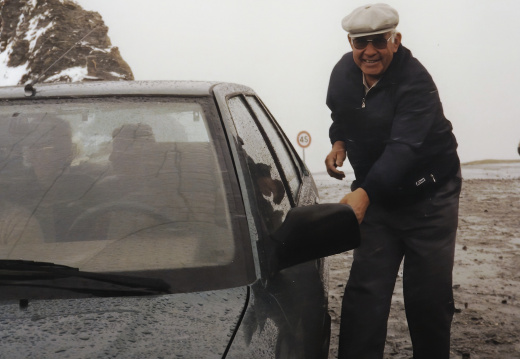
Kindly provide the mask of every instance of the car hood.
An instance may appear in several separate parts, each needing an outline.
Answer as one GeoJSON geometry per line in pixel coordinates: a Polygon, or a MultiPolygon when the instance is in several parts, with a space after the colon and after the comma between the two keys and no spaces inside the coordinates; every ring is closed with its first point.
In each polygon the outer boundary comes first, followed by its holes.
{"type": "Polygon", "coordinates": [[[2,338],[0,349],[0,358],[26,358],[30,357],[53,358],[103,358],[112,357],[135,358],[169,357],[182,358],[190,357],[221,358],[236,326],[247,301],[248,291],[247,287],[207,292],[141,297],[71,299],[30,301],[27,307],[15,301],[0,301],[0,331],[2,338]]]}

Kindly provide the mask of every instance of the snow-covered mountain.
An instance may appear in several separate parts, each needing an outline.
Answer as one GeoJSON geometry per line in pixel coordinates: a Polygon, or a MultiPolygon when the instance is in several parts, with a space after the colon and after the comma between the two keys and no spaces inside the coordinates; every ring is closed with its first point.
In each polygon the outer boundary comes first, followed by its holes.
{"type": "Polygon", "coordinates": [[[132,70],[122,58],[117,47],[113,47],[107,34],[108,29],[99,13],[86,11],[72,0],[0,0],[0,86],[5,86],[25,84],[31,81],[46,82],[70,82],[96,80],[133,80],[132,70]]]}

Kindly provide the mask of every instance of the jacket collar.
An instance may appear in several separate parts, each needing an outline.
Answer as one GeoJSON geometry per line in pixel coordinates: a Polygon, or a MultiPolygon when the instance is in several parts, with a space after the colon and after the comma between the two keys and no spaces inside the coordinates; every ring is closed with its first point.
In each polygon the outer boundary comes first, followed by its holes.
{"type": "Polygon", "coordinates": [[[382,86],[391,85],[397,83],[397,79],[399,72],[402,67],[401,65],[411,52],[402,45],[399,45],[398,49],[394,56],[390,65],[377,84],[378,87],[382,86]]]}

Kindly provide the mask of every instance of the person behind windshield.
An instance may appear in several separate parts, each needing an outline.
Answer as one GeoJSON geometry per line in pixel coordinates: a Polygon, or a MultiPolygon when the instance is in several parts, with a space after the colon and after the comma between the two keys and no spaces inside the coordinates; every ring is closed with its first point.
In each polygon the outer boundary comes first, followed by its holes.
{"type": "Polygon", "coordinates": [[[112,134],[112,151],[109,157],[114,172],[118,174],[130,176],[147,176],[154,175],[158,170],[157,166],[154,167],[154,161],[148,162],[144,156],[148,155],[149,159],[153,159],[153,151],[156,145],[155,136],[150,125],[138,123],[140,124],[126,124],[114,130],[112,134]]]}
{"type": "MultiPolygon", "coordinates": [[[[163,209],[171,207],[174,201],[171,191],[175,190],[176,195],[179,184],[179,170],[176,166],[178,153],[175,149],[176,143],[157,143],[151,126],[143,123],[128,123],[112,131],[112,151],[109,157],[111,168],[110,176],[105,181],[111,185],[113,199],[117,201],[134,201],[163,209]]],[[[175,196],[175,202],[182,201],[182,207],[186,206],[183,200],[175,196]]]]}
{"type": "MultiPolygon", "coordinates": [[[[10,172],[11,181],[20,182],[20,187],[13,183],[15,195],[11,195],[8,202],[2,201],[0,212],[0,241],[4,244],[16,244],[28,242],[54,241],[59,235],[60,230],[63,226],[56,227],[54,219],[57,214],[56,201],[60,201],[55,190],[56,181],[62,176],[70,166],[74,155],[71,128],[67,122],[48,114],[42,114],[41,118],[29,120],[23,116],[17,115],[11,119],[13,123],[12,129],[23,133],[24,141],[20,141],[24,149],[21,155],[31,170],[26,172],[21,166],[16,173],[10,172]]],[[[74,212],[72,208],[59,212],[70,214],[74,212]]],[[[14,155],[10,161],[17,161],[14,155]]],[[[21,133],[11,134],[20,136],[21,133]]]]}
{"type": "Polygon", "coordinates": [[[45,187],[50,185],[69,168],[74,157],[74,148],[72,140],[72,133],[70,125],[68,122],[47,114],[43,120],[38,125],[33,135],[34,141],[27,147],[27,161],[31,164],[34,171],[40,184],[45,187]]]}
{"type": "Polygon", "coordinates": [[[347,156],[356,176],[350,191],[339,202],[352,206],[360,223],[362,244],[354,251],[354,258],[342,305],[339,347],[339,359],[383,358],[388,319],[394,286],[401,262],[404,258],[403,286],[406,314],[412,342],[414,358],[448,359],[450,355],[450,328],[454,310],[452,287],[452,273],[458,213],[459,195],[461,187],[460,166],[451,124],[444,116],[437,88],[428,72],[401,43],[402,35],[395,30],[399,20],[397,11],[386,4],[360,6],[342,20],[342,26],[348,33],[348,38],[352,51],[345,54],[332,70],[327,97],[327,102],[333,121],[329,132],[332,148],[325,161],[329,175],[338,179],[344,178],[344,173],[335,167],[342,167],[347,156]]]}
{"type": "Polygon", "coordinates": [[[27,163],[31,166],[35,176],[34,186],[37,194],[30,205],[30,209],[42,228],[46,242],[53,242],[72,241],[88,239],[103,239],[107,224],[107,219],[97,218],[90,223],[75,228],[74,222],[89,208],[104,199],[97,197],[92,188],[103,171],[101,167],[88,162],[72,165],[76,152],[76,147],[72,139],[72,129],[69,122],[51,114],[42,114],[42,119],[35,120],[28,124],[28,134],[25,140],[26,146],[25,150],[27,163]]]}

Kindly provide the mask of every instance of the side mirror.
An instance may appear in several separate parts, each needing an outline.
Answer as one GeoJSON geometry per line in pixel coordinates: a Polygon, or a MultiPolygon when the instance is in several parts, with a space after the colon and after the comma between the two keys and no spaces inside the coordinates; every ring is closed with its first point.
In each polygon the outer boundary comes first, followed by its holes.
{"type": "Polygon", "coordinates": [[[353,209],[349,205],[332,204],[320,204],[294,208],[289,211],[283,224],[271,237],[272,244],[270,268],[272,274],[280,270],[309,261],[347,251],[356,248],[360,243],[360,234],[359,225],[353,209]]]}

